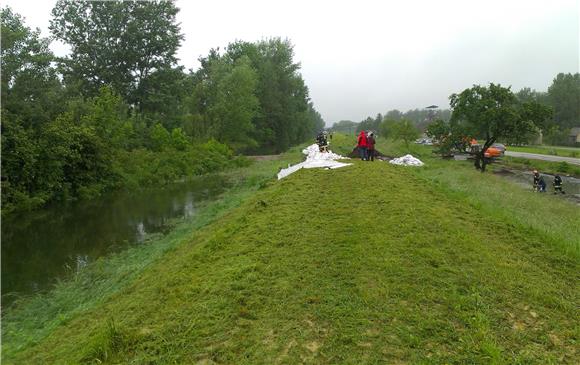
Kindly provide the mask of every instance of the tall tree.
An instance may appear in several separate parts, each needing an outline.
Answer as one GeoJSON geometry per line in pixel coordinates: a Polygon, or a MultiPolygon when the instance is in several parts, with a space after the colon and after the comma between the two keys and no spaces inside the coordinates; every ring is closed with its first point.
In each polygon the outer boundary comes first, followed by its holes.
{"type": "Polygon", "coordinates": [[[418,137],[420,133],[418,129],[414,125],[412,121],[404,119],[392,123],[390,137],[395,140],[402,140],[405,144],[406,148],[408,148],[410,142],[414,140],[418,137]]]}
{"type": "Polygon", "coordinates": [[[570,74],[559,73],[553,81],[552,85],[548,89],[548,100],[554,111],[554,121],[562,128],[570,128],[580,126],[580,73],[570,74]]]}
{"type": "Polygon", "coordinates": [[[488,87],[476,85],[459,93],[450,95],[450,104],[453,110],[452,123],[464,124],[468,131],[475,137],[485,139],[483,146],[476,156],[475,167],[484,173],[487,162],[484,154],[488,148],[499,139],[531,131],[543,125],[544,121],[550,114],[550,109],[535,102],[520,104],[510,89],[497,84],[490,83],[488,87]]]}
{"type": "Polygon", "coordinates": [[[24,24],[23,18],[8,7],[1,9],[1,55],[0,59],[2,72],[1,83],[1,94],[3,114],[11,114],[13,121],[17,119],[27,127],[33,127],[38,128],[40,124],[47,122],[63,111],[61,99],[62,94],[60,85],[55,69],[50,65],[54,58],[49,48],[49,40],[40,36],[40,29],[32,30],[24,24]]]}
{"type": "Polygon", "coordinates": [[[257,74],[251,66],[248,57],[240,57],[233,66],[217,62],[214,66],[215,86],[216,86],[214,103],[209,108],[208,113],[212,123],[212,134],[218,141],[226,143],[236,150],[240,150],[257,147],[257,143],[252,137],[254,126],[251,122],[256,115],[259,106],[258,99],[255,95],[255,91],[257,83],[257,74]]]}
{"type": "Polygon", "coordinates": [[[65,79],[69,85],[80,85],[80,91],[85,95],[95,95],[102,86],[106,85],[110,86],[130,103],[141,107],[145,97],[145,90],[139,87],[141,82],[157,71],[170,67],[176,63],[176,52],[183,38],[176,20],[178,10],[173,1],[164,0],[144,1],[86,1],[58,0],[52,11],[53,18],[50,23],[50,28],[55,37],[71,46],[71,55],[61,60],[65,79]]]}
{"type": "Polygon", "coordinates": [[[396,109],[395,109],[388,111],[385,116],[385,119],[394,120],[401,120],[399,119],[403,118],[403,113],[396,109]]]}
{"type": "Polygon", "coordinates": [[[251,60],[251,64],[258,74],[258,81],[256,93],[259,100],[260,108],[259,112],[254,119],[255,130],[254,135],[259,144],[266,149],[280,152],[286,150],[289,146],[303,141],[310,135],[314,135],[315,131],[313,127],[308,127],[308,105],[309,101],[308,90],[299,72],[300,65],[293,60],[294,53],[292,44],[287,40],[273,38],[256,43],[236,42],[229,45],[225,57],[235,60],[245,55],[251,60]]]}

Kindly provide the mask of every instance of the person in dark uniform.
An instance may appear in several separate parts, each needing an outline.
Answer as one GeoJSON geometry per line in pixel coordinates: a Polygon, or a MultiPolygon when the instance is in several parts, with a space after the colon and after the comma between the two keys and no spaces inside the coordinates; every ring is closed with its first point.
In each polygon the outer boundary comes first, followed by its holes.
{"type": "Polygon", "coordinates": [[[320,131],[316,138],[317,143],[319,147],[319,151],[322,152],[327,152],[328,141],[327,140],[326,134],[324,131],[320,131]]]}
{"type": "Polygon", "coordinates": [[[374,161],[375,149],[375,142],[374,133],[370,131],[367,137],[367,160],[372,161],[374,161]]]}
{"type": "Polygon", "coordinates": [[[563,192],[563,188],[562,184],[563,182],[561,177],[557,174],[556,174],[554,178],[553,184],[554,188],[554,194],[557,194],[559,191],[561,194],[565,194],[564,190],[563,192]]]}
{"type": "Polygon", "coordinates": [[[546,184],[543,177],[540,176],[539,180],[538,185],[539,192],[546,192],[546,184]]]}
{"type": "Polygon", "coordinates": [[[536,193],[537,192],[539,191],[539,187],[540,175],[538,171],[536,170],[534,170],[533,173],[533,189],[536,193]]]}

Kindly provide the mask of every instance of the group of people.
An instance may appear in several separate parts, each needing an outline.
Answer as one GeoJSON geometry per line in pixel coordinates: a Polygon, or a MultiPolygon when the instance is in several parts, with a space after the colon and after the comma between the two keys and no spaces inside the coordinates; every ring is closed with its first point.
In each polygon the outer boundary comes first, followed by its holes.
{"type": "Polygon", "coordinates": [[[357,147],[362,161],[374,161],[375,153],[375,139],[374,132],[370,131],[366,131],[362,130],[359,135],[357,139],[357,147]]]}
{"type": "MultiPolygon", "coordinates": [[[[546,192],[546,183],[543,178],[537,170],[533,170],[533,188],[535,192],[546,192]]],[[[563,182],[561,177],[557,173],[554,177],[553,185],[554,189],[554,194],[560,193],[565,194],[563,187],[563,182]]]]}

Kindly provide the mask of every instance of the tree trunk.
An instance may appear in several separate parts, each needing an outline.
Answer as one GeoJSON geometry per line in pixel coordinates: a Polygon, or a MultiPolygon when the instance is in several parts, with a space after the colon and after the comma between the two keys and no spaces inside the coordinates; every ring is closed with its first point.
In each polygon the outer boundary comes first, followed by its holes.
{"type": "Polygon", "coordinates": [[[481,152],[477,152],[475,156],[475,158],[474,165],[477,170],[481,170],[481,162],[483,153],[481,152]]]}
{"type": "Polygon", "coordinates": [[[481,150],[479,154],[478,155],[478,159],[481,159],[481,164],[479,168],[483,174],[485,171],[487,163],[485,156],[485,153],[490,146],[495,142],[496,138],[492,137],[493,138],[488,137],[481,150]]]}
{"type": "Polygon", "coordinates": [[[487,162],[485,156],[483,156],[482,159],[481,172],[484,173],[486,168],[487,162]]]}

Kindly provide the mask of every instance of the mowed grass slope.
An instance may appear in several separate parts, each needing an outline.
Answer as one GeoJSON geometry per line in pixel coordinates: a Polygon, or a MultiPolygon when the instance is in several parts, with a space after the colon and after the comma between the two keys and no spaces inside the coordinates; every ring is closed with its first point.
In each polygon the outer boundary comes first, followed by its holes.
{"type": "Polygon", "coordinates": [[[579,265],[577,258],[510,223],[503,222],[449,196],[404,167],[355,161],[353,166],[335,170],[302,170],[279,182],[273,182],[213,224],[195,233],[140,275],[134,283],[99,306],[59,327],[47,338],[9,362],[13,363],[198,363],[202,364],[387,363],[496,363],[578,363],[578,326],[577,322],[579,265]]]}

